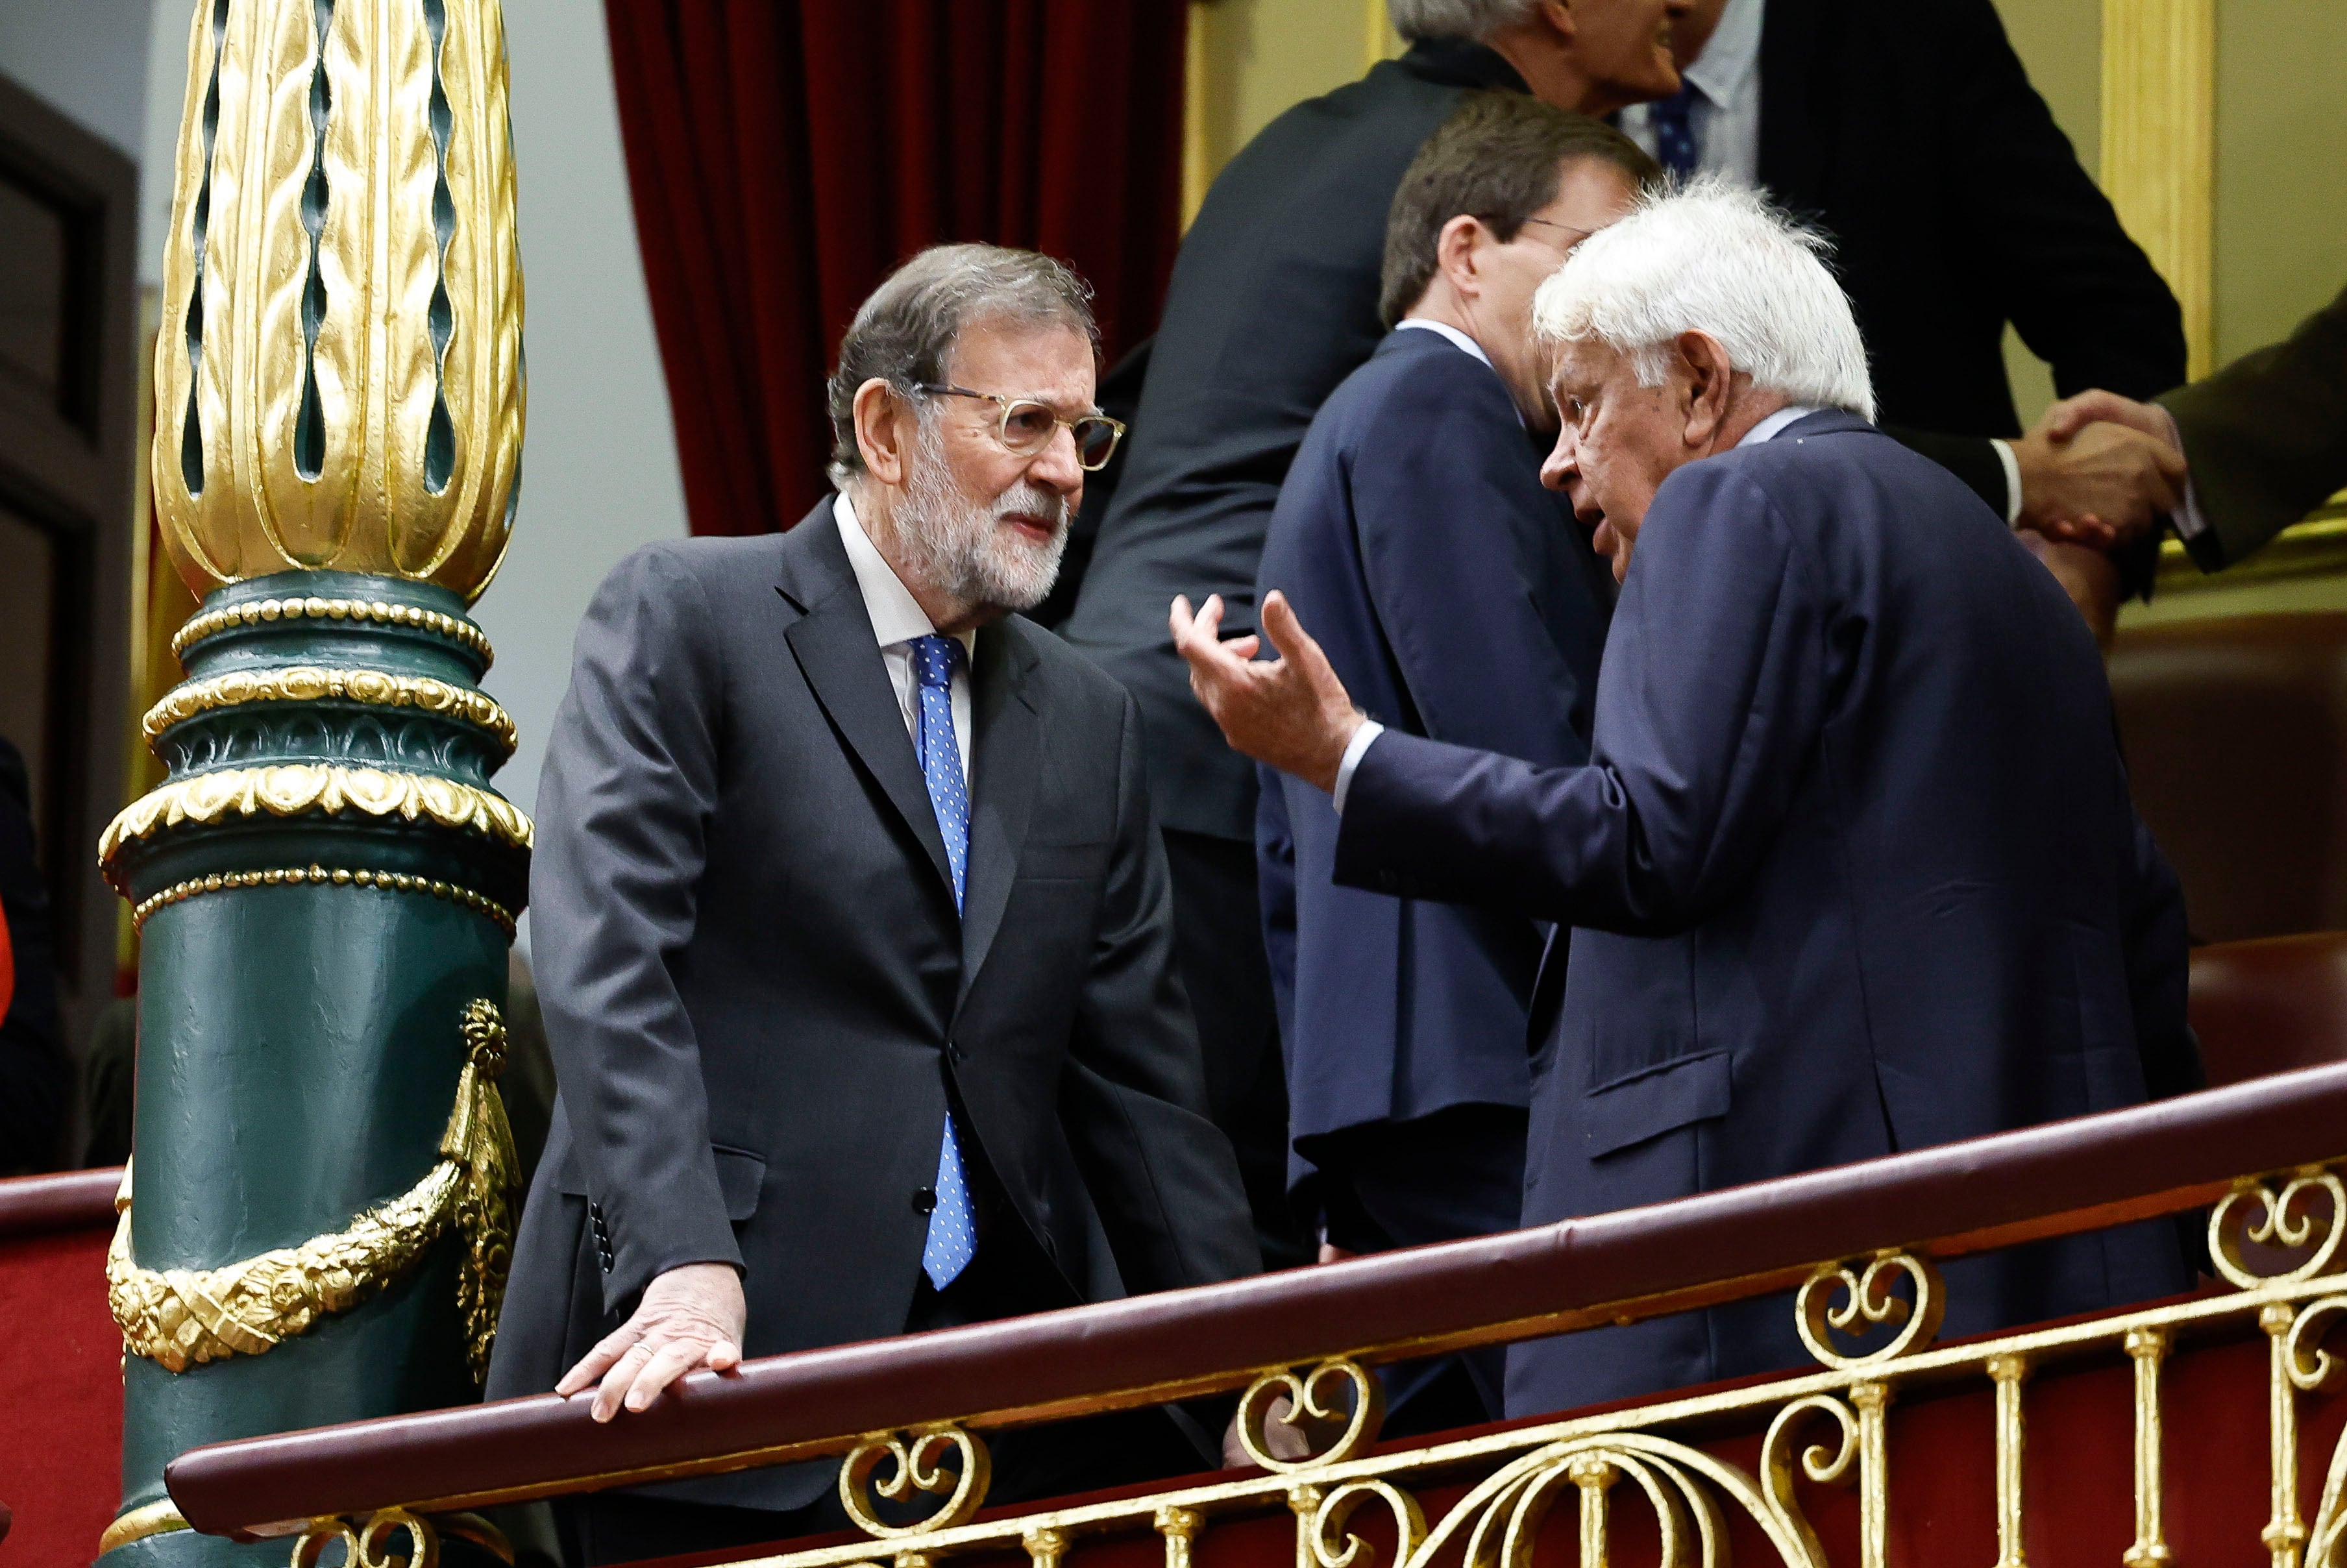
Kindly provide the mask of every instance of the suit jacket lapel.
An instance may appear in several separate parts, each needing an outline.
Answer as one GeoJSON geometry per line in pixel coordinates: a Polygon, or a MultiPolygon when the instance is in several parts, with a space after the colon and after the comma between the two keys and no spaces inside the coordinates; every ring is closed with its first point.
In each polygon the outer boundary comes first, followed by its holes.
{"type": "Polygon", "coordinates": [[[950,897],[950,873],[937,817],[898,703],[875,641],[872,622],[833,520],[828,499],[786,537],[779,593],[803,612],[784,634],[809,685],[846,745],[876,782],[922,845],[950,897]]]}
{"type": "Polygon", "coordinates": [[[965,894],[961,994],[966,997],[999,931],[1028,830],[1040,768],[1042,728],[1025,680],[1037,660],[1011,627],[995,626],[979,631],[971,671],[973,742],[970,837],[965,894]]]}

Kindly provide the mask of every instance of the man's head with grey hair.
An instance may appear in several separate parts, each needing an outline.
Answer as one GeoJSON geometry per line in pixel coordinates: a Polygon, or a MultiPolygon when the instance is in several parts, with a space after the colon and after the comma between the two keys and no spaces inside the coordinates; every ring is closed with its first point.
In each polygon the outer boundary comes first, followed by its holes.
{"type": "Polygon", "coordinates": [[[1539,0],[1388,0],[1389,15],[1396,32],[1410,41],[1449,39],[1482,43],[1502,28],[1527,20],[1538,9],[1539,0]]]}
{"type": "Polygon", "coordinates": [[[1454,42],[1484,46],[1502,57],[1533,96],[1561,109],[1600,117],[1638,102],[1667,97],[1679,89],[1672,34],[1697,0],[1387,0],[1389,15],[1398,34],[1414,43],[1454,42]]]}
{"type": "Polygon", "coordinates": [[[1092,289],[1071,267],[1040,253],[980,243],[929,246],[899,267],[861,304],[841,343],[837,365],[827,384],[828,407],[835,440],[830,473],[835,484],[864,468],[856,445],[853,407],[857,387],[874,377],[905,388],[942,381],[956,339],[966,324],[980,318],[1023,325],[1064,325],[1099,344],[1098,328],[1091,309],[1092,289]]]}
{"type": "Polygon", "coordinates": [[[1864,345],[1850,303],[1824,261],[1827,243],[1753,194],[1706,179],[1683,190],[1647,198],[1630,216],[1584,241],[1533,298],[1533,329],[1555,354],[1551,384],[1563,424],[1543,478],[1572,498],[1576,516],[1597,530],[1596,547],[1613,556],[1619,579],[1655,490],[1677,466],[1731,448],[1768,415],[1792,405],[1840,409],[1870,420],[1876,409],[1864,345]]]}
{"type": "Polygon", "coordinates": [[[1081,493],[1084,459],[1070,433],[1092,419],[1098,340],[1087,284],[1064,264],[1037,253],[982,244],[955,244],[925,249],[885,281],[861,306],[844,337],[827,391],[835,443],[830,475],[852,505],[857,522],[940,631],[962,630],[1037,604],[1050,592],[1081,493]]]}

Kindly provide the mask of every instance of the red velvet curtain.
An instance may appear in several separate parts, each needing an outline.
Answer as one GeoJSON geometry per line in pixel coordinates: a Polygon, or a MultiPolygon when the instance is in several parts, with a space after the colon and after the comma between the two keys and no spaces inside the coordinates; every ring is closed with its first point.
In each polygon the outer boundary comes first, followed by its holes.
{"type": "Polygon", "coordinates": [[[823,494],[829,436],[822,387],[841,334],[860,301],[898,262],[930,242],[977,240],[1034,249],[1068,260],[1092,285],[1109,357],[1153,331],[1177,240],[1185,5],[1178,0],[606,0],[606,16],[638,232],[667,378],[693,533],[740,535],[788,528],[823,494]]]}

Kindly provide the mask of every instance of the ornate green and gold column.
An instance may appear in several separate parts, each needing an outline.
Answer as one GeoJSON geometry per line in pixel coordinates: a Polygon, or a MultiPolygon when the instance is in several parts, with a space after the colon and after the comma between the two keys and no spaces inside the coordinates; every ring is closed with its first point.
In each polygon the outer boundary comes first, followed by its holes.
{"type": "MultiPolygon", "coordinates": [[[[108,1564],[285,1562],[287,1542],[242,1547],[186,1531],[163,1489],[163,1465],[195,1444],[471,1400],[485,1367],[508,1258],[514,1164],[498,1091],[507,949],[525,892],[530,823],[487,784],[515,744],[511,721],[477,686],[492,651],[465,611],[497,568],[510,528],[523,425],[522,304],[503,35],[496,0],[200,0],[192,31],[156,367],[153,491],[172,561],[203,602],[176,640],[188,676],[145,720],[169,778],[109,826],[99,854],[142,930],[135,1173],[108,1266],[111,1304],[125,1335],[125,1502],[103,1545],[108,1564]]],[[[461,1524],[440,1545],[451,1563],[466,1554],[461,1524]]],[[[370,1539],[367,1562],[409,1542],[370,1539]]]]}

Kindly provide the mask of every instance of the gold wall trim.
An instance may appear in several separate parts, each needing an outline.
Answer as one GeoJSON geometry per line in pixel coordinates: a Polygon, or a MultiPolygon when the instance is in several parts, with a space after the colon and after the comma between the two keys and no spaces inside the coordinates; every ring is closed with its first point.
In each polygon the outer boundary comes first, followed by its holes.
{"type": "Polygon", "coordinates": [[[2172,288],[2182,308],[2191,377],[2198,378],[2213,369],[2213,243],[2217,42],[2215,0],[2103,0],[2100,180],[2124,224],[2172,288]]]}
{"type": "Polygon", "coordinates": [[[1211,63],[1210,38],[1213,18],[1210,0],[1189,0],[1186,13],[1182,169],[1181,225],[1184,233],[1195,217],[1215,173],[1210,123],[1212,98],[1208,76],[1211,63]]]}
{"type": "Polygon", "coordinates": [[[511,942],[517,933],[516,915],[500,904],[460,885],[401,872],[369,869],[330,868],[315,866],[215,874],[175,884],[139,904],[132,914],[134,927],[141,927],[158,909],[207,894],[261,886],[314,885],[353,886],[406,893],[424,894],[449,901],[493,921],[511,942]]]}
{"type": "Polygon", "coordinates": [[[313,597],[263,600],[202,613],[188,620],[172,640],[173,654],[181,657],[191,644],[231,628],[305,619],[411,627],[456,641],[481,659],[485,671],[494,661],[494,651],[485,634],[470,620],[415,606],[372,601],[313,597]]]}
{"type": "Polygon", "coordinates": [[[167,1498],[122,1513],[110,1522],[101,1535],[97,1554],[101,1556],[128,1543],[164,1532],[189,1530],[190,1526],[174,1503],[167,1498]]]}
{"type": "Polygon", "coordinates": [[[162,786],[123,809],[99,840],[99,864],[108,868],[124,845],[185,823],[210,824],[233,816],[361,814],[471,830],[525,851],[534,843],[534,825],[523,812],[489,790],[438,776],[318,764],[286,764],[200,774],[162,786]]]}
{"type": "Polygon", "coordinates": [[[338,700],[381,707],[405,707],[457,719],[490,734],[505,757],[510,757],[517,743],[517,728],[507,712],[485,692],[435,679],[375,671],[300,666],[263,671],[237,671],[176,687],[145,714],[142,729],[150,743],[168,728],[201,713],[258,702],[338,700]]]}
{"type": "Polygon", "coordinates": [[[312,1328],[319,1319],[356,1306],[406,1273],[452,1225],[466,1238],[467,1259],[458,1276],[459,1303],[475,1379],[485,1379],[510,1255],[518,1162],[496,1081],[504,1067],[507,1032],[496,1005],[481,999],[466,1005],[461,1024],[468,1052],[435,1166],[403,1195],[362,1212],[342,1231],[209,1270],[150,1270],[137,1266],[132,1245],[132,1170],[128,1162],[116,1203],[119,1216],[106,1264],[109,1306],[127,1350],[175,1373],[236,1355],[260,1355],[312,1328]]]}

